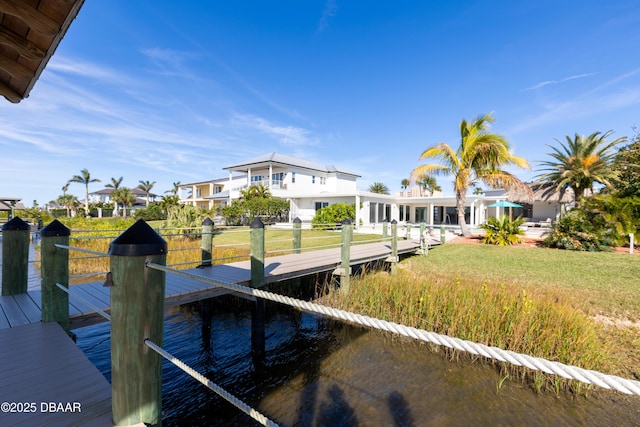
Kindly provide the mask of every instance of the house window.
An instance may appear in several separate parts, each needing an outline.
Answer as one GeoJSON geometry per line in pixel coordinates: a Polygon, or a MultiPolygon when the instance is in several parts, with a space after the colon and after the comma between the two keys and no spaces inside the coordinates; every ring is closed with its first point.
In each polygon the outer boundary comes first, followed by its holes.
{"type": "Polygon", "coordinates": [[[291,182],[294,183],[295,183],[296,178],[296,174],[295,172],[291,172],[291,182]]]}
{"type": "Polygon", "coordinates": [[[410,206],[406,206],[405,209],[405,221],[410,221],[410,206]]]}
{"type": "Polygon", "coordinates": [[[320,181],[320,185],[326,185],[326,177],[319,177],[320,181]]]}
{"type": "Polygon", "coordinates": [[[315,208],[316,212],[321,209],[328,206],[330,204],[327,202],[315,202],[315,208]]]}
{"type": "Polygon", "coordinates": [[[312,184],[315,184],[315,178],[317,177],[313,176],[312,177],[312,184]]]}
{"type": "Polygon", "coordinates": [[[220,193],[222,189],[222,187],[214,187],[214,194],[220,193]]]}
{"type": "Polygon", "coordinates": [[[201,196],[201,190],[202,189],[198,188],[196,190],[196,198],[202,197],[201,196]]]}
{"type": "Polygon", "coordinates": [[[255,182],[258,183],[262,181],[264,177],[260,175],[256,175],[251,177],[251,182],[255,182]]]}
{"type": "Polygon", "coordinates": [[[404,207],[405,206],[401,205],[399,207],[399,217],[401,221],[404,220],[404,207]]]}

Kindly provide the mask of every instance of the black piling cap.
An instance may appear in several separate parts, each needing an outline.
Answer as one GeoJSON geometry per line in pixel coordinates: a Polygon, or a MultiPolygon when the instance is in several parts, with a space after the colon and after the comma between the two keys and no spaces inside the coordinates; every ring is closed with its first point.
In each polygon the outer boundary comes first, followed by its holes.
{"type": "Polygon", "coordinates": [[[207,217],[202,221],[202,225],[205,226],[210,226],[214,225],[213,219],[212,221],[209,217],[207,217]]]}
{"type": "Polygon", "coordinates": [[[302,222],[302,220],[298,217],[296,217],[293,221],[293,223],[297,224],[301,224],[302,222]]]}
{"type": "Polygon", "coordinates": [[[167,253],[167,242],[151,228],[144,220],[140,219],[110,243],[108,255],[123,256],[136,256],[157,255],[167,253]]]}
{"type": "Polygon", "coordinates": [[[259,217],[255,217],[253,221],[252,221],[250,225],[250,229],[255,229],[264,228],[264,224],[262,221],[259,217]]]}
{"type": "Polygon", "coordinates": [[[24,221],[20,218],[16,216],[3,225],[2,228],[3,231],[12,230],[30,230],[30,227],[28,223],[24,221]]]}
{"type": "Polygon", "coordinates": [[[349,219],[345,219],[340,223],[343,225],[349,225],[351,224],[351,220],[349,219]]]}
{"type": "Polygon", "coordinates": [[[41,236],[44,237],[69,236],[70,234],[70,229],[66,227],[66,226],[56,219],[55,219],[40,231],[41,236]]]}
{"type": "Polygon", "coordinates": [[[395,219],[391,221],[391,224],[397,224],[397,222],[395,219]]]}

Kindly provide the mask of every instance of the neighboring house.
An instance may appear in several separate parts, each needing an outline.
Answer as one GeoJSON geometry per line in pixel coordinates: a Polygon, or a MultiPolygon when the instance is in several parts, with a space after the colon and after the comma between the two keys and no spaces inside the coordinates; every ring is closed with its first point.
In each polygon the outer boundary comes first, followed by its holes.
{"type": "MultiPolygon", "coordinates": [[[[104,188],[104,189],[94,192],[89,193],[89,202],[92,203],[102,202],[103,203],[114,203],[111,199],[111,193],[115,190],[111,188],[104,188]]],[[[146,192],[136,187],[134,188],[130,188],[131,193],[136,197],[136,201],[134,206],[146,206],[146,192]]],[[[156,201],[157,195],[149,192],[149,203],[156,201]]]]}
{"type": "MultiPolygon", "coordinates": [[[[180,185],[180,202],[208,209],[224,206],[239,198],[242,190],[251,185],[262,185],[268,188],[273,196],[290,201],[289,222],[298,217],[304,222],[310,222],[320,208],[337,203],[356,204],[356,225],[373,225],[394,220],[402,224],[424,222],[429,225],[458,224],[454,196],[445,196],[440,192],[424,196],[415,187],[391,196],[357,189],[357,180],[360,175],[330,165],[326,166],[304,159],[272,152],[223,168],[229,172],[229,177],[180,185]]],[[[528,202],[525,194],[510,194],[504,190],[491,190],[479,195],[467,194],[466,207],[466,222],[472,226],[486,222],[486,218],[506,214],[503,208],[487,207],[501,200],[528,202]]],[[[522,216],[531,221],[556,220],[563,206],[571,200],[569,196],[560,201],[557,197],[543,200],[536,184],[531,184],[535,199],[512,211],[514,216],[522,216]]]]}

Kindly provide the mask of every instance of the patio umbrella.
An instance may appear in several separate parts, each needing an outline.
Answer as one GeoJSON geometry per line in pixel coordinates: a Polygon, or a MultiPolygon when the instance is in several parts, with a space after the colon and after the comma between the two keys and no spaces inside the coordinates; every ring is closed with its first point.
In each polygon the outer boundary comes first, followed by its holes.
{"type": "Polygon", "coordinates": [[[489,205],[487,206],[489,207],[493,207],[497,208],[500,207],[504,208],[508,207],[509,209],[509,215],[511,220],[512,216],[512,208],[517,207],[522,207],[522,205],[505,200],[501,200],[497,202],[489,205]]]}

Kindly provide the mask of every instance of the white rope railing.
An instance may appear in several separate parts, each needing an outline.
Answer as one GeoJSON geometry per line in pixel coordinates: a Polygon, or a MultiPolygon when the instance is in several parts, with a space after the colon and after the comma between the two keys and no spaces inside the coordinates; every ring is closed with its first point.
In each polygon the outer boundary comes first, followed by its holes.
{"type": "Polygon", "coordinates": [[[103,256],[109,256],[109,254],[107,253],[86,249],[59,244],[58,244],[53,245],[57,248],[66,249],[72,251],[74,251],[86,253],[94,255],[103,256]]]}
{"type": "Polygon", "coordinates": [[[59,283],[55,283],[57,287],[65,292],[70,296],[78,300],[92,309],[109,321],[111,320],[111,316],[102,310],[98,308],[94,305],[90,303],[85,299],[77,295],[78,294],[71,293],[69,289],[59,283]]]}
{"type": "Polygon", "coordinates": [[[345,311],[272,293],[258,289],[251,288],[233,283],[229,283],[173,269],[154,263],[146,263],[147,267],[199,281],[249,295],[291,306],[307,312],[316,313],[353,323],[413,338],[419,340],[465,352],[528,368],[532,370],[558,375],[566,379],[571,379],[609,389],[613,389],[626,394],[632,394],[640,396],[640,382],[556,362],[515,352],[431,332],[420,329],[345,311]]]}
{"type": "Polygon", "coordinates": [[[160,355],[170,362],[201,383],[227,401],[264,426],[277,427],[278,425],[265,416],[225,390],[194,369],[154,343],[150,339],[145,339],[144,342],[147,346],[155,351],[160,355]]]}

